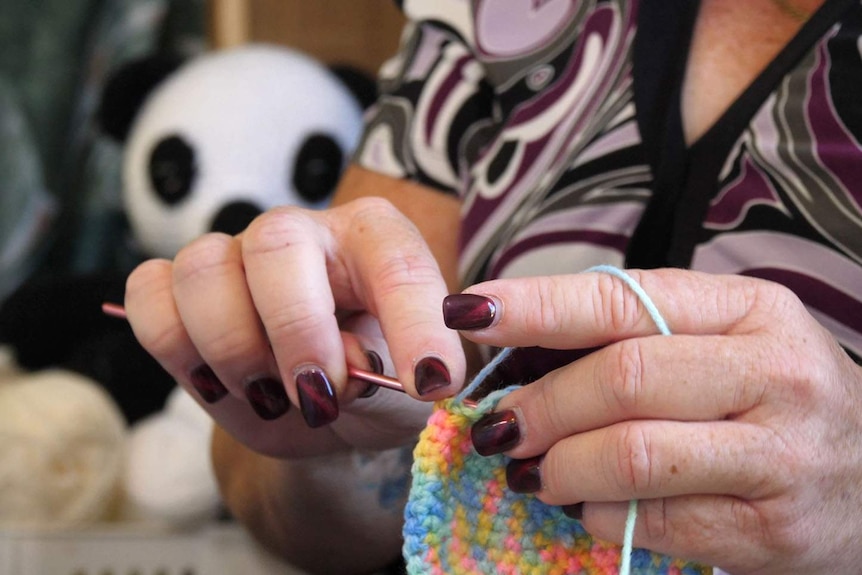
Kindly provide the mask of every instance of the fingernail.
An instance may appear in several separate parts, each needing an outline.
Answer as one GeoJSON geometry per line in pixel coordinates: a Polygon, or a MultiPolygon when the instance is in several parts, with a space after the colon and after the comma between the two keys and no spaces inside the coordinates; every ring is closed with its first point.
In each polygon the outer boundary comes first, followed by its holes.
{"type": "Polygon", "coordinates": [[[583,510],[584,502],[574,504],[562,506],[562,510],[565,515],[573,519],[580,521],[583,519],[583,510]]]}
{"type": "Polygon", "coordinates": [[[521,435],[515,412],[512,409],[488,414],[479,419],[471,428],[471,439],[474,447],[480,455],[487,456],[502,453],[516,446],[521,441],[521,435]]]}
{"type": "MultiPolygon", "coordinates": [[[[379,354],[370,350],[365,351],[365,355],[369,365],[369,370],[382,376],[384,371],[383,362],[379,354]]],[[[368,398],[376,394],[381,387],[372,383],[369,383],[363,392],[358,396],[361,398],[368,398]]]]}
{"type": "Polygon", "coordinates": [[[443,298],[443,311],[444,321],[447,327],[457,330],[473,330],[486,328],[493,324],[497,313],[497,303],[492,299],[484,296],[472,294],[454,294],[443,298]]]}
{"type": "Polygon", "coordinates": [[[205,363],[192,370],[189,377],[190,382],[200,397],[206,402],[211,404],[218,401],[227,395],[228,391],[210,367],[205,363]]]}
{"type": "Polygon", "coordinates": [[[416,364],[414,372],[415,376],[415,382],[417,393],[421,396],[426,395],[436,390],[450,385],[451,381],[450,375],[445,365],[440,359],[432,357],[425,357],[416,364]]]}
{"type": "Polygon", "coordinates": [[[287,412],[290,406],[290,403],[282,382],[274,378],[267,377],[250,381],[245,387],[245,394],[250,404],[259,417],[265,420],[273,420],[279,418],[287,412]]]}
{"type": "Polygon", "coordinates": [[[334,421],[339,416],[339,408],[334,388],[322,369],[317,367],[305,369],[296,375],[297,390],[302,414],[308,426],[312,428],[321,427],[334,421]]]}
{"type": "Polygon", "coordinates": [[[540,491],[542,487],[540,471],[540,466],[542,459],[542,455],[528,459],[522,460],[514,460],[509,463],[506,468],[506,473],[507,485],[513,492],[525,494],[534,493],[540,491]]]}

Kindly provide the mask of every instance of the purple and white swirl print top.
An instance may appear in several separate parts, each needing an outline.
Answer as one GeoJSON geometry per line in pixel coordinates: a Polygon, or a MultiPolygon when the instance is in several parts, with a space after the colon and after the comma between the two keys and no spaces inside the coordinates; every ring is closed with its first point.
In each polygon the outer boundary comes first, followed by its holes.
{"type": "Polygon", "coordinates": [[[686,50],[671,50],[667,37],[674,34],[684,42],[691,34],[697,7],[675,27],[655,15],[673,8],[659,0],[406,0],[403,7],[409,20],[400,52],[381,68],[381,97],[367,117],[367,128],[355,160],[367,168],[397,177],[406,177],[459,196],[463,204],[460,234],[460,271],[465,285],[490,278],[577,272],[594,264],[679,265],[707,272],[747,274],[787,284],[856,359],[862,357],[862,43],[862,3],[858,0],[829,0],[769,68],[702,139],[687,149],[672,130],[661,140],[644,123],[664,112],[672,119],[680,113],[673,86],[680,84],[686,50]],[[628,259],[635,241],[665,240],[677,257],[641,261],[628,259]],[[649,65],[664,60],[677,75],[660,76],[649,65]],[[647,210],[651,204],[673,196],[670,210],[647,210]]]}

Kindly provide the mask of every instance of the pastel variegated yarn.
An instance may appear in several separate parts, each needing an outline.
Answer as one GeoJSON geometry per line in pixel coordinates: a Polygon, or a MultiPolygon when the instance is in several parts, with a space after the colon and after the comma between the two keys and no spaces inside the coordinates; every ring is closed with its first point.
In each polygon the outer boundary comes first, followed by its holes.
{"type": "MultiPolygon", "coordinates": [[[[494,396],[490,396],[476,407],[469,407],[456,398],[438,402],[414,452],[413,481],[405,515],[403,551],[409,575],[528,575],[618,575],[621,562],[622,547],[595,539],[586,532],[579,522],[566,516],[559,507],[547,505],[534,496],[513,493],[506,485],[505,468],[509,459],[502,455],[482,457],[474,451],[470,437],[470,426],[493,407],[494,396]]],[[[640,575],[704,575],[712,573],[711,569],[635,548],[631,554],[631,572],[640,575]]]]}
{"type": "MultiPolygon", "coordinates": [[[[475,381],[460,396],[437,403],[414,451],[411,489],[405,512],[403,552],[409,575],[617,575],[621,574],[654,575],[704,575],[712,573],[712,569],[640,549],[631,549],[631,537],[636,514],[636,502],[631,505],[624,547],[595,539],[585,531],[580,522],[565,515],[559,507],[547,505],[533,495],[515,493],[507,487],[505,471],[509,458],[503,455],[483,457],[474,450],[470,436],[471,425],[491,410],[508,390],[495,391],[474,405],[463,400],[477,386],[475,381]]],[[[663,334],[668,330],[659,316],[657,323],[663,334]]],[[[475,379],[480,379],[492,369],[491,365],[475,379]]],[[[505,349],[492,364],[502,359],[505,349]]],[[[614,268],[609,273],[621,274],[614,268]]]]}

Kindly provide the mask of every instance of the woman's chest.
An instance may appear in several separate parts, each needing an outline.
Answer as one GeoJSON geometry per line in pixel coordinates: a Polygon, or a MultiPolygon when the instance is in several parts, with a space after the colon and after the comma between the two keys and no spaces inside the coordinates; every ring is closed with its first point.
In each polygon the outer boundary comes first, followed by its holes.
{"type": "Polygon", "coordinates": [[[822,4],[824,0],[754,0],[743,2],[736,0],[703,0],[694,28],[683,87],[681,106],[684,132],[687,144],[691,144],[702,136],[759,75],[797,33],[808,16],[822,4]]]}

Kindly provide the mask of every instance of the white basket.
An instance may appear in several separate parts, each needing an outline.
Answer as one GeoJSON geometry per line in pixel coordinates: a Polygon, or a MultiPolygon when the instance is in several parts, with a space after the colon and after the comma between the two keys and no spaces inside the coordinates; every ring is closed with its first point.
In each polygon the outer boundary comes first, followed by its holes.
{"type": "Polygon", "coordinates": [[[69,531],[37,530],[0,530],[0,575],[302,575],[298,571],[278,561],[258,546],[242,528],[234,524],[217,524],[191,531],[178,531],[150,526],[121,526],[69,531]]]}

